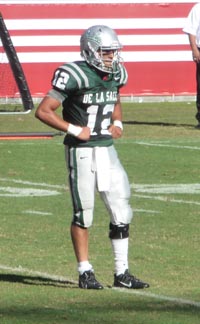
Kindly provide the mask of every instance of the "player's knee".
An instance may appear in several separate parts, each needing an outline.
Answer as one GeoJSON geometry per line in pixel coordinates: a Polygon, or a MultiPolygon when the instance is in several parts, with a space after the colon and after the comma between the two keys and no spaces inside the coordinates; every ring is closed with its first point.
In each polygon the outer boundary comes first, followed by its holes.
{"type": "Polygon", "coordinates": [[[123,199],[119,200],[118,201],[114,206],[112,206],[112,216],[111,223],[113,218],[117,223],[122,224],[130,224],[132,220],[133,216],[133,211],[127,200],[123,199]]]}
{"type": "Polygon", "coordinates": [[[115,225],[111,223],[110,222],[109,231],[109,238],[112,239],[121,239],[128,238],[129,236],[129,224],[123,224],[115,225]]]}
{"type": "Polygon", "coordinates": [[[124,211],[125,219],[127,221],[123,222],[126,223],[130,224],[133,217],[133,211],[130,205],[128,203],[125,208],[125,205],[123,211],[124,211]]]}

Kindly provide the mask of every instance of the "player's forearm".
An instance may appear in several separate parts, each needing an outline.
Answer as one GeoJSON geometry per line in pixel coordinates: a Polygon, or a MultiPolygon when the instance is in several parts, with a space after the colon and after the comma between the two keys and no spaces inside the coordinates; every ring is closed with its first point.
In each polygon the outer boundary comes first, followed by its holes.
{"type": "Polygon", "coordinates": [[[35,117],[47,125],[55,129],[62,131],[71,135],[77,137],[82,140],[88,140],[90,137],[90,129],[87,127],[82,127],[74,125],[62,119],[59,115],[55,113],[55,111],[59,106],[59,102],[56,102],[53,98],[53,100],[47,97],[46,96],[40,104],[35,113],[35,117]]]}
{"type": "Polygon", "coordinates": [[[199,61],[199,50],[196,43],[196,36],[191,34],[189,34],[189,39],[191,50],[192,50],[193,60],[196,61],[196,60],[199,61]]]}
{"type": "Polygon", "coordinates": [[[57,100],[49,96],[47,96],[43,98],[43,99],[36,110],[35,114],[36,115],[34,116],[47,125],[51,127],[61,131],[66,132],[68,128],[68,123],[61,118],[55,111],[59,108],[60,104],[61,103],[57,100]]]}
{"type": "Polygon", "coordinates": [[[45,124],[49,126],[58,130],[66,132],[68,127],[68,123],[63,120],[59,116],[54,113],[56,112],[49,110],[51,109],[45,109],[40,107],[36,110],[35,117],[37,118],[45,124]]]}
{"type": "Polygon", "coordinates": [[[118,97],[118,100],[116,104],[115,105],[114,110],[112,114],[112,121],[117,120],[123,121],[122,120],[122,109],[120,100],[118,97]]]}

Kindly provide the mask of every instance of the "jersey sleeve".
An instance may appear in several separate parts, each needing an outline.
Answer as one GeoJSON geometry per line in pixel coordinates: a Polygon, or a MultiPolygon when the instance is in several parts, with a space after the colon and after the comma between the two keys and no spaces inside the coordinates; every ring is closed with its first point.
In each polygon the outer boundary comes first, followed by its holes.
{"type": "Polygon", "coordinates": [[[55,70],[52,80],[52,88],[57,91],[62,93],[62,94],[66,99],[70,94],[70,93],[74,92],[78,87],[77,81],[72,72],[69,64],[64,64],[55,70]]]}
{"type": "Polygon", "coordinates": [[[126,69],[124,65],[120,64],[119,67],[119,72],[118,70],[117,74],[115,74],[114,78],[117,79],[118,77],[119,83],[119,88],[123,87],[128,81],[128,74],[126,69]]]}

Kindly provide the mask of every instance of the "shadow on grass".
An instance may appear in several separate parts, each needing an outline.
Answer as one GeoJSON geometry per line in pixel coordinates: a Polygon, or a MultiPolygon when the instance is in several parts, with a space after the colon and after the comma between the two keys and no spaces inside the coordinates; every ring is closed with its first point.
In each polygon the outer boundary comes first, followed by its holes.
{"type": "Polygon", "coordinates": [[[119,298],[119,296],[113,295],[107,295],[97,292],[84,291],[84,296],[76,296],[76,299],[70,299],[68,295],[53,306],[52,303],[44,303],[44,307],[40,305],[16,305],[8,306],[1,311],[0,314],[5,321],[4,323],[10,323],[14,324],[23,323],[33,323],[43,324],[47,323],[58,324],[72,323],[89,324],[102,323],[106,324],[119,323],[125,323],[130,324],[134,323],[141,324],[147,323],[148,324],[180,324],[199,324],[199,310],[189,305],[181,305],[173,303],[155,300],[151,301],[143,299],[138,300],[131,298],[119,298]]]}
{"type": "Polygon", "coordinates": [[[200,129],[200,128],[196,128],[196,125],[192,124],[173,123],[167,122],[154,122],[148,121],[150,122],[144,121],[123,121],[123,124],[132,125],[145,125],[158,126],[179,127],[190,127],[198,129],[200,129]]]}
{"type": "Polygon", "coordinates": [[[56,278],[47,278],[40,276],[17,275],[15,274],[0,274],[0,281],[15,283],[20,283],[28,285],[37,285],[54,286],[64,288],[76,288],[78,287],[76,283],[69,280],[65,280],[61,279],[60,280],[56,278]]]}
{"type": "MultiPolygon", "coordinates": [[[[189,305],[163,300],[157,300],[144,296],[135,295],[127,293],[120,295],[120,291],[116,291],[112,289],[107,289],[100,291],[76,289],[72,291],[68,290],[69,292],[52,290],[37,290],[36,294],[31,293],[27,295],[27,288],[25,298],[19,296],[13,304],[13,300],[0,309],[0,323],[5,324],[11,323],[16,324],[23,323],[32,324],[36,323],[41,324],[49,323],[56,324],[74,323],[89,324],[100,323],[109,324],[114,323],[161,324],[165,323],[170,324],[186,324],[190,323],[195,324],[199,324],[199,316],[200,308],[193,305],[189,305]]],[[[77,288],[74,282],[42,277],[43,276],[34,276],[14,274],[0,274],[0,281],[15,283],[20,283],[26,285],[52,286],[66,288],[77,288]]]]}

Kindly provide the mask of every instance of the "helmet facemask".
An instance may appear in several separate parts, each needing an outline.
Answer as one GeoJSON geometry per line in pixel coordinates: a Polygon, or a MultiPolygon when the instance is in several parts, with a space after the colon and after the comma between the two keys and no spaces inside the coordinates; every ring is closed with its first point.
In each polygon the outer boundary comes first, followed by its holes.
{"type": "Polygon", "coordinates": [[[101,70],[102,71],[110,73],[115,73],[117,72],[119,63],[123,61],[122,60],[120,56],[120,52],[116,49],[111,49],[107,50],[107,49],[105,50],[101,48],[97,51],[99,57],[99,61],[98,59],[99,64],[97,68],[101,70]],[[106,51],[107,52],[112,52],[113,54],[112,58],[107,57],[105,58],[106,51]],[[110,64],[107,64],[108,63],[110,64]]]}

